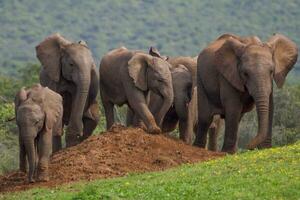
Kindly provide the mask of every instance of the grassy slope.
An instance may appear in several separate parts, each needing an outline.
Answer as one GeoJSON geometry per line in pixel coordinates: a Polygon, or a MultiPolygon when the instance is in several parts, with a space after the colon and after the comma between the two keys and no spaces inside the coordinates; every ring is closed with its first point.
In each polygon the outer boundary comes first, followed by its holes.
{"type": "Polygon", "coordinates": [[[0,199],[86,199],[188,199],[300,199],[300,141],[296,144],[284,147],[258,151],[254,151],[226,157],[221,159],[193,165],[187,165],[163,172],[153,173],[149,173],[138,175],[129,175],[128,177],[106,180],[102,180],[86,183],[83,182],[64,186],[58,189],[35,189],[20,193],[0,196],[0,199]]]}
{"type": "Polygon", "coordinates": [[[228,0],[213,1],[209,0],[191,0],[187,1],[177,0],[152,0],[142,1],[130,0],[126,1],[114,0],[91,0],[87,1],[71,0],[59,0],[45,1],[29,0],[23,1],[15,0],[0,1],[0,11],[1,15],[0,22],[1,27],[0,36],[0,73],[16,74],[14,67],[19,66],[26,62],[36,62],[34,47],[48,35],[54,32],[58,32],[75,41],[82,39],[86,40],[91,48],[98,63],[102,55],[110,49],[123,45],[130,48],[146,50],[151,45],[156,45],[164,54],[173,55],[195,55],[211,41],[223,33],[228,32],[244,35],[254,34],[265,40],[274,32],[281,32],[296,41],[300,46],[300,11],[300,0],[254,0],[250,1],[228,0]]]}

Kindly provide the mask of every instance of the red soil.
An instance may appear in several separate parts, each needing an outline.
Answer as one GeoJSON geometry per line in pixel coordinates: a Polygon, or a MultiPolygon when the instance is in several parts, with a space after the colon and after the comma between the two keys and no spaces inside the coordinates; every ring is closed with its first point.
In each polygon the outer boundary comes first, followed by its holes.
{"type": "Polygon", "coordinates": [[[142,129],[136,128],[126,128],[118,126],[111,129],[111,130],[100,135],[95,135],[89,138],[78,145],[70,148],[64,149],[52,155],[49,169],[50,173],[50,181],[46,182],[38,182],[31,184],[28,183],[26,174],[19,172],[13,172],[0,176],[0,192],[5,192],[23,190],[35,187],[54,187],[65,183],[83,180],[89,180],[122,176],[131,173],[138,173],[150,171],[158,171],[163,170],[185,163],[194,163],[216,158],[225,155],[222,153],[214,152],[184,144],[182,141],[163,135],[152,135],[145,133],[142,129]]]}

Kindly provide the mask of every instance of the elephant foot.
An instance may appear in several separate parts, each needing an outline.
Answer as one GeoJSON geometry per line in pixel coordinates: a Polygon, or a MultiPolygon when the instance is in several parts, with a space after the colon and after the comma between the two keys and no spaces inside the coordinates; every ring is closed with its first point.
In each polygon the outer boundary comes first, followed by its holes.
{"type": "Polygon", "coordinates": [[[155,126],[156,127],[152,127],[148,128],[147,132],[151,134],[160,134],[161,133],[161,129],[159,127],[155,126]]]}
{"type": "Polygon", "coordinates": [[[143,122],[139,122],[137,125],[137,127],[142,129],[146,131],[147,131],[147,128],[143,122]]]}
{"type": "Polygon", "coordinates": [[[224,152],[230,154],[235,154],[236,153],[236,149],[235,148],[233,149],[224,149],[223,147],[222,152],[224,152]]]}
{"type": "Polygon", "coordinates": [[[26,171],[26,167],[20,167],[20,169],[19,170],[24,173],[28,172],[26,171]]]}
{"type": "Polygon", "coordinates": [[[49,181],[49,177],[46,175],[41,175],[38,177],[38,181],[41,182],[45,182],[49,181]]]}
{"type": "Polygon", "coordinates": [[[206,146],[206,142],[204,141],[199,141],[195,140],[193,144],[193,146],[196,146],[200,148],[205,148],[206,146]]]}
{"type": "Polygon", "coordinates": [[[28,182],[31,183],[35,183],[35,180],[32,178],[28,178],[28,182]]]}
{"type": "Polygon", "coordinates": [[[48,171],[48,167],[44,167],[46,166],[43,167],[39,167],[37,174],[37,180],[40,182],[45,182],[49,181],[48,171]]]}
{"type": "Polygon", "coordinates": [[[71,134],[67,134],[65,139],[66,141],[66,147],[69,147],[74,146],[80,143],[80,139],[81,137],[77,135],[71,134]]]}
{"type": "Polygon", "coordinates": [[[259,149],[272,148],[272,144],[270,143],[262,143],[258,145],[257,148],[259,149]]]}
{"type": "Polygon", "coordinates": [[[255,138],[247,145],[247,149],[252,150],[256,149],[254,148],[259,148],[259,145],[262,144],[265,139],[260,135],[259,135],[255,136],[255,138]]]}
{"type": "Polygon", "coordinates": [[[232,144],[228,145],[223,145],[222,149],[222,153],[223,152],[230,154],[235,154],[237,150],[237,148],[235,144],[231,145],[232,144]]]}

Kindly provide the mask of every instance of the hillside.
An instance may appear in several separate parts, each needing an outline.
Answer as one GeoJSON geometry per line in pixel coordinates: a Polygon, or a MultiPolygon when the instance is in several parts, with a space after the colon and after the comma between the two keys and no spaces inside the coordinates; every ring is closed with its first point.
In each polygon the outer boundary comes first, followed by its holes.
{"type": "Polygon", "coordinates": [[[248,1],[230,0],[221,0],[217,1],[205,0],[201,1],[197,0],[184,1],[178,0],[155,0],[139,1],[131,0],[125,1],[113,0],[91,1],[67,0],[38,1],[34,0],[11,0],[7,1],[0,1],[0,11],[1,15],[0,22],[1,27],[0,34],[0,74],[17,75],[16,68],[24,67],[27,62],[36,62],[34,47],[46,36],[54,32],[58,32],[75,41],[82,39],[87,41],[88,45],[92,48],[94,56],[98,63],[102,55],[110,49],[123,45],[133,49],[146,49],[151,45],[157,46],[163,54],[174,55],[196,55],[209,42],[224,32],[230,32],[243,35],[255,34],[266,40],[274,32],[281,32],[294,40],[300,45],[300,1],[296,0],[283,1],[259,0],[248,1]]]}
{"type": "Polygon", "coordinates": [[[190,165],[185,165],[168,171],[142,174],[138,175],[132,175],[122,178],[68,184],[61,187],[46,189],[37,188],[24,192],[5,194],[0,195],[0,199],[52,199],[77,200],[87,199],[91,200],[102,199],[216,199],[299,199],[300,195],[300,142],[293,145],[258,151],[253,151],[226,157],[198,164],[190,165]]]}

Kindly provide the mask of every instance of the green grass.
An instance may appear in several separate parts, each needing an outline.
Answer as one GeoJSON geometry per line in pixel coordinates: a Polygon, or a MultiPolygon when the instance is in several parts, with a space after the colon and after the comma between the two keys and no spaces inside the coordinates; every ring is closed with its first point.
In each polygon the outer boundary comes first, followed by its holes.
{"type": "Polygon", "coordinates": [[[300,199],[300,142],[289,146],[258,151],[253,151],[225,157],[220,159],[193,165],[186,165],[170,170],[164,172],[148,173],[137,175],[130,175],[126,177],[106,180],[99,180],[91,182],[82,182],[53,189],[33,189],[25,192],[21,192],[0,196],[0,199],[71,199],[75,200],[84,199],[186,199],[285,199],[300,199]]]}

